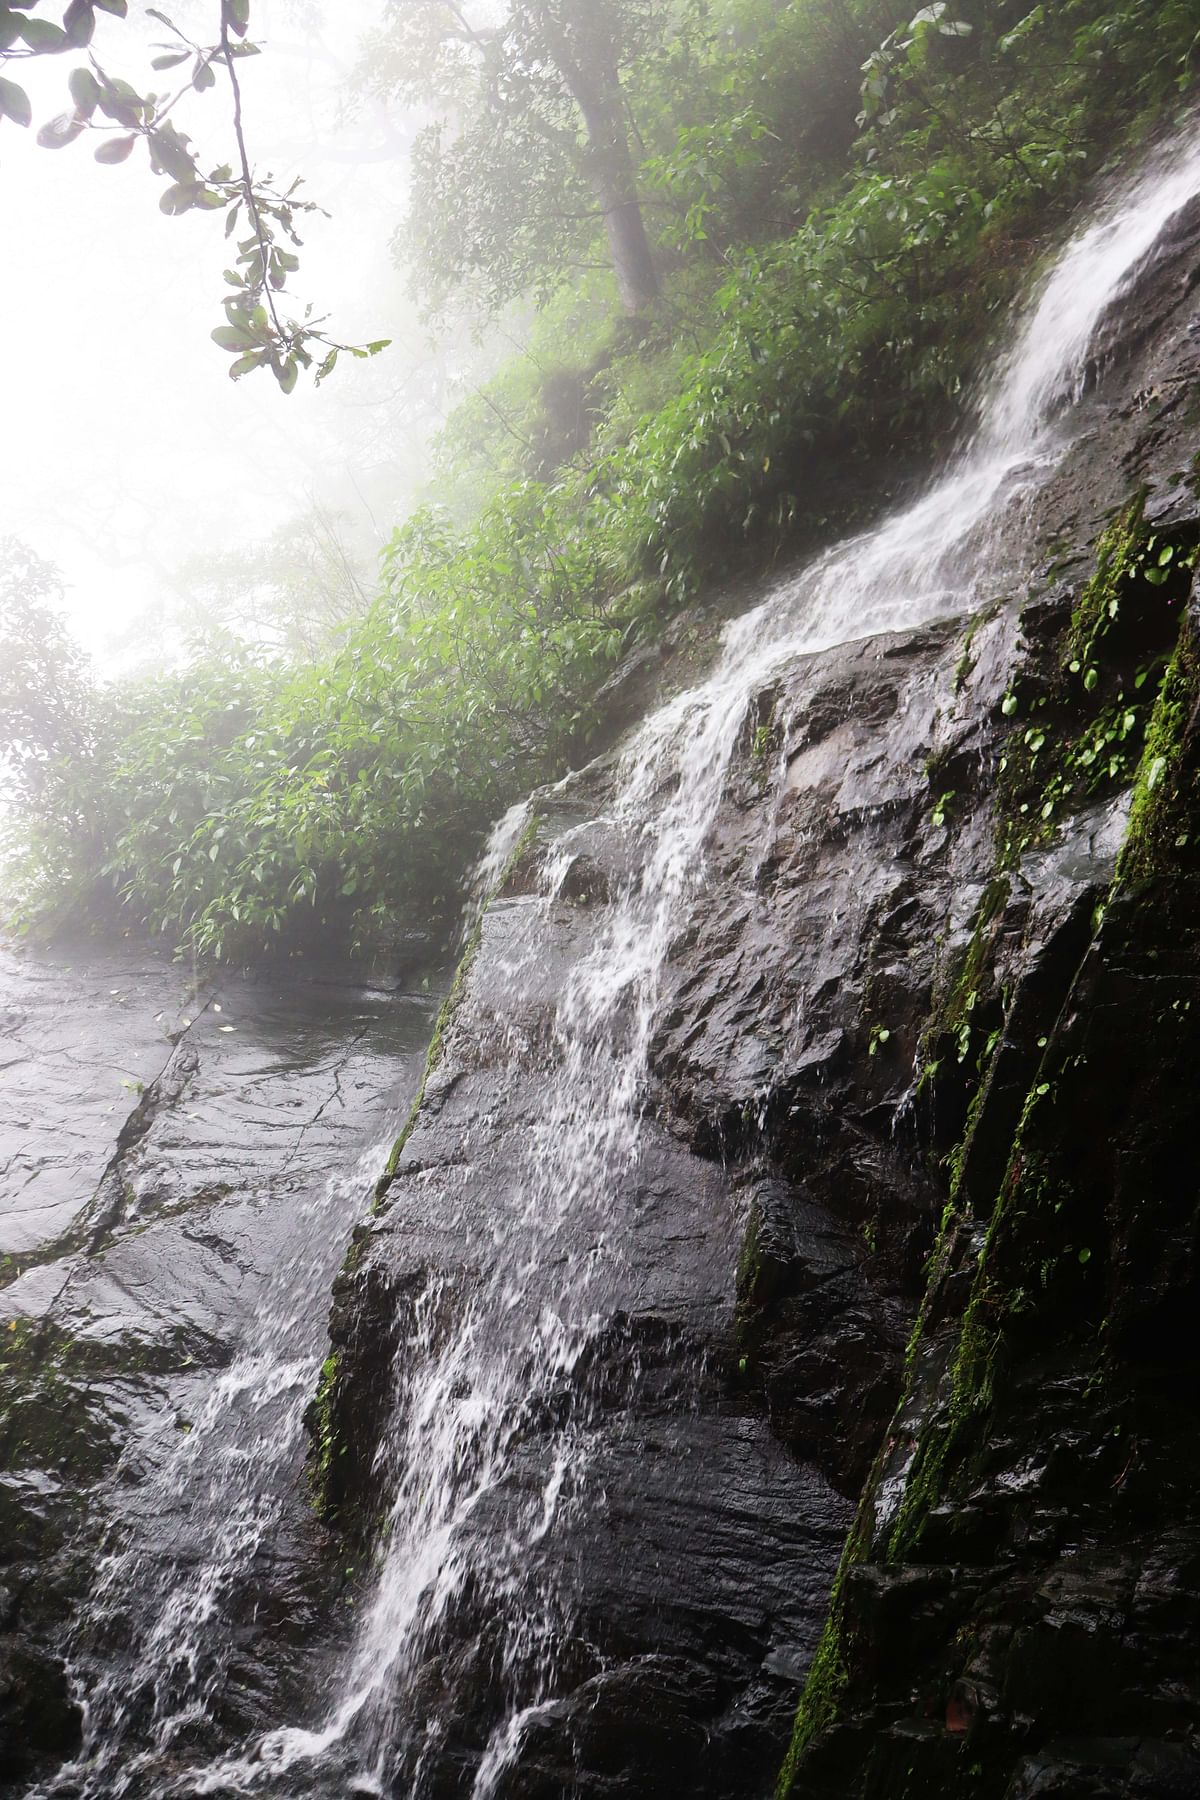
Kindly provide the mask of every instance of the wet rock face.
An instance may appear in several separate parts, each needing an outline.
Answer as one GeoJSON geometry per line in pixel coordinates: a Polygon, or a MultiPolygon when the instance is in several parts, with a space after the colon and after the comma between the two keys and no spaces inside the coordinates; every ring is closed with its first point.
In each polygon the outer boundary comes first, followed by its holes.
{"type": "MultiPolygon", "coordinates": [[[[230,1521],[219,1515],[220,1442],[206,1464],[203,1440],[220,1417],[219,1391],[267,1308],[281,1308],[292,1258],[318,1269],[309,1344],[291,1343],[297,1367],[278,1370],[280,1394],[309,1392],[323,1353],[326,1288],[385,1151],[355,1176],[361,1154],[390,1135],[418,1077],[433,1010],[430,998],[357,985],[339,971],[256,981],[229,977],[200,989],[176,966],[85,947],[48,956],[0,954],[0,1004],[5,1022],[0,1230],[8,1247],[0,1290],[0,1790],[14,1794],[81,1748],[81,1690],[128,1763],[151,1741],[144,1715],[169,1689],[170,1639],[146,1657],[143,1644],[162,1594],[201,1563],[230,1521]],[[96,1607],[98,1556],[131,1546],[129,1569],[96,1607]],[[171,1475],[192,1456],[196,1487],[171,1475]],[[125,1697],[113,1710],[104,1696],[108,1683],[125,1697]],[[327,1194],[329,1176],[342,1172],[345,1187],[327,1194]]],[[[330,1634],[320,1537],[302,1484],[303,1442],[298,1435],[283,1466],[264,1475],[263,1492],[275,1511],[242,1594],[219,1599],[210,1634],[226,1655],[215,1742],[260,1723],[286,1690],[297,1648],[318,1626],[330,1634]]],[[[112,1770],[91,1793],[112,1792],[112,1770]]]]}
{"type": "MultiPolygon", "coordinates": [[[[967,670],[961,621],[800,661],[752,718],[714,831],[702,903],[671,950],[650,1058],[651,1114],[638,1163],[605,1189],[606,1228],[630,1248],[603,1295],[605,1322],[580,1380],[592,1411],[580,1453],[586,1476],[567,1531],[551,1533],[535,1559],[587,1654],[565,1665],[496,1791],[507,1796],[646,1795],[681,1770],[694,1794],[765,1792],[783,1757],[791,1713],[823,1619],[836,1549],[897,1398],[908,1337],[947,1191],[938,1155],[961,1130],[966,1079],[994,1026],[983,980],[969,1064],[956,1018],[947,1076],[917,1091],[916,1073],[947,1030],[932,1024],[973,944],[996,858],[993,770],[1012,729],[1000,703],[1013,670],[1034,657],[1010,611],[976,628],[967,670]],[[948,768],[957,784],[953,823],[942,805],[948,768]]],[[[595,936],[594,898],[628,880],[624,849],[605,822],[608,766],[548,799],[539,834],[491,911],[418,1120],[334,1312],[343,1441],[334,1500],[346,1531],[378,1509],[379,1435],[398,1431],[378,1408],[374,1433],[360,1431],[381,1383],[380,1329],[439,1278],[463,1298],[486,1276],[490,1245],[508,1241],[525,1150],[561,1052],[553,1017],[568,972],[595,936]],[[560,856],[565,833],[574,862],[549,903],[537,899],[532,867],[560,856]],[[520,954],[534,928],[539,955],[520,954]]],[[[1090,807],[1056,847],[1030,856],[989,920],[995,965],[1018,994],[1036,995],[1082,946],[1092,906],[1112,878],[1127,802],[1117,790],[1090,807]]],[[[452,1643],[429,1649],[431,1689],[455,1720],[429,1793],[463,1792],[504,1702],[487,1678],[486,1620],[467,1609],[453,1618],[452,1643]]],[[[907,1664],[916,1617],[935,1635],[957,1584],[943,1572],[892,1611],[891,1652],[907,1664]]],[[[538,1491],[548,1473],[536,1426],[526,1443],[517,1492],[538,1491]]],[[[486,1526],[502,1542],[511,1519],[500,1496],[486,1526]]],[[[558,1269],[536,1272],[552,1304],[558,1269]]]]}
{"type": "MultiPolygon", "coordinates": [[[[813,1800],[1083,1800],[1199,1794],[1196,1644],[1200,1637],[1195,1081],[1200,1025],[1195,705],[1200,657],[1183,569],[1200,531],[1192,464],[1200,393],[1194,208],[1104,328],[1080,437],[1029,519],[1012,518],[1014,586],[986,613],[799,659],[752,700],[707,847],[704,885],[661,970],[637,1154],[601,1192],[583,1194],[573,1234],[512,1278],[543,1335],[518,1371],[526,1395],[501,1474],[470,1497],[471,1541],[509,1585],[464,1581],[419,1652],[382,1786],[452,1800],[470,1794],[511,1698],[512,1623],[555,1629],[553,1670],[488,1792],[505,1800],[739,1800],[767,1792],[783,1760],[807,1670],[814,1668],[783,1787],[813,1800]],[[548,1382],[564,1276],[595,1262],[586,1347],[548,1382]],[[1106,522],[1144,486],[1145,505],[1107,545],[1108,587],[1091,584],[1106,522]]],[[[528,1222],[530,1157],[564,1053],[556,1009],[642,850],[611,829],[612,760],[539,797],[539,831],[489,911],[410,1134],[335,1283],[330,1345],[324,1342],[325,1294],[362,1197],[349,1193],[309,1242],[295,1227],[317,1184],[393,1114],[429,1009],[347,989],[187,991],[153,963],[4,964],[6,1284],[0,1301],[0,1780],[14,1796],[80,1743],[64,1658],[103,1696],[118,1753],[150,1749],[131,1793],[181,1793],[182,1772],[284,1720],[316,1721],[353,1632],[326,1576],[388,1541],[400,1443],[419,1397],[415,1381],[487,1299],[503,1349],[503,1255],[528,1222]],[[271,1478],[273,1518],[225,1605],[233,1630],[204,1673],[215,1699],[164,1743],[148,1722],[186,1698],[170,1657],[146,1658],[145,1591],[132,1583],[80,1638],[79,1614],[111,1518],[145,1551],[152,1599],[201,1569],[216,1523],[171,1476],[261,1316],[270,1270],[323,1244],[301,1372],[324,1528],[311,1518],[296,1443],[271,1478]],[[538,872],[558,860],[552,901],[538,872]]],[[[296,1768],[294,1793],[343,1795],[339,1774],[296,1768]]],[[[436,1398],[451,1410],[470,1387],[449,1380],[436,1398]]],[[[230,1441],[259,1455],[267,1432],[230,1441]]],[[[366,1608],[368,1580],[339,1597],[366,1608]]]]}
{"type": "MultiPolygon", "coordinates": [[[[480,1570],[506,1565],[506,1543],[554,1482],[554,1457],[569,1443],[563,1500],[546,1504],[547,1529],[528,1543],[519,1573],[520,1604],[559,1615],[557,1688],[526,1725],[520,1755],[494,1788],[509,1799],[579,1792],[630,1796],[685,1773],[696,1794],[727,1794],[735,1782],[770,1782],[849,1511],[816,1468],[789,1456],[738,1382],[733,1273],[738,1251],[738,1201],[722,1168],[657,1126],[648,1125],[637,1160],[563,1240],[562,1258],[604,1253],[589,1240],[593,1223],[620,1246],[588,1293],[595,1312],[585,1349],[569,1374],[545,1390],[533,1363],[519,1447],[466,1526],[480,1570]]],[[[340,1282],[333,1326],[340,1363],[334,1409],[333,1505],[346,1532],[379,1505],[377,1441],[363,1440],[361,1396],[377,1395],[382,1352],[397,1368],[400,1394],[411,1357],[405,1346],[414,1310],[436,1292],[439,1315],[422,1340],[421,1356],[433,1356],[489,1284],[493,1258],[522,1233],[527,1142],[538,1128],[553,1056],[553,1011],[566,969],[586,945],[596,875],[548,908],[532,895],[514,894],[490,908],[468,986],[377,1222],[360,1242],[356,1268],[340,1282]],[[539,926],[540,955],[524,959],[531,919],[539,926]],[[383,1344],[366,1319],[392,1321],[383,1344]]],[[[437,1753],[421,1760],[422,1794],[468,1794],[492,1730],[505,1713],[502,1618],[486,1585],[465,1592],[409,1683],[407,1709],[426,1707],[442,1728],[437,1753]]],[[[557,1252],[511,1274],[522,1285],[520,1318],[555,1320],[565,1268],[557,1252]]],[[[404,1412],[378,1419],[386,1447],[404,1438],[404,1412]]],[[[413,1766],[401,1752],[393,1791],[409,1792],[413,1766]]]]}
{"type": "Polygon", "coordinates": [[[993,1800],[1200,1794],[1200,1693],[1194,1649],[1200,1622],[1195,1322],[1199,1169],[1189,1093],[1197,1055],[1197,712],[1200,623],[1192,582],[1159,575],[1196,536],[1194,270],[1196,209],[1183,217],[1167,255],[1134,291],[1143,329],[1112,335],[1112,361],[1098,378],[1125,384],[1051,489],[1038,533],[1067,530],[1054,565],[990,678],[979,660],[967,676],[981,757],[966,803],[952,710],[935,733],[932,767],[952,770],[953,858],[975,909],[969,935],[948,927],[917,1039],[919,1092],[896,1115],[900,1138],[942,1164],[947,1200],[897,1408],[881,1437],[781,1791],[813,1800],[916,1800],[952,1794],[993,1800]],[[1152,542],[1153,578],[1121,575],[1120,527],[1099,540],[1094,510],[1115,474],[1150,489],[1135,544],[1152,542]],[[973,794],[988,805],[992,843],[980,832],[973,794]]]}
{"type": "MultiPolygon", "coordinates": [[[[1194,1175],[1185,1108],[1193,977],[1192,888],[1113,887],[1142,831],[1153,739],[1169,705],[1190,577],[1157,575],[1164,542],[1184,562],[1200,518],[1191,471],[1199,387],[1190,280],[1198,222],[1190,214],[1145,277],[1096,362],[1085,430],[1031,519],[1012,521],[1038,572],[984,615],[801,659],[752,703],[709,846],[703,893],[667,959],[650,1050],[646,1158],[606,1194],[612,1228],[633,1246],[625,1276],[611,1287],[587,1378],[613,1405],[592,1409],[585,1488],[568,1534],[547,1539],[544,1567],[576,1638],[495,1792],[516,1797],[762,1794],[773,1781],[825,1610],[836,1538],[870,1477],[801,1740],[784,1781],[790,1792],[830,1799],[1196,1793],[1195,1562],[1194,1175]],[[1052,1046],[1057,1058],[1037,1156],[1072,1171],[1070,1195],[1024,1196],[1002,1233],[992,1205],[1019,1159],[1052,1046]],[[1105,524],[1145,484],[1134,561],[1154,532],[1154,581],[1129,566],[1101,629],[1091,580],[1105,524]],[[980,1343],[964,1436],[966,1366],[980,1343]]],[[[334,1313],[347,1456],[336,1500],[347,1531],[375,1504],[377,1425],[356,1439],[355,1393],[379,1392],[380,1363],[361,1320],[438,1278],[465,1294],[486,1275],[488,1217],[499,1240],[542,1088],[556,1070],[555,1002],[637,855],[610,830],[611,764],[542,797],[539,836],[492,909],[420,1117],[334,1313]],[[536,907],[538,860],[567,857],[532,965],[513,953],[536,907]]],[[[429,1647],[426,1692],[453,1717],[428,1792],[466,1793],[504,1698],[489,1682],[487,1619],[467,1604],[450,1641],[429,1647]]],[[[527,1492],[545,1483],[546,1442],[531,1429],[521,1467],[527,1492]]],[[[498,1495],[488,1528],[503,1539],[510,1501],[498,1495]]]]}

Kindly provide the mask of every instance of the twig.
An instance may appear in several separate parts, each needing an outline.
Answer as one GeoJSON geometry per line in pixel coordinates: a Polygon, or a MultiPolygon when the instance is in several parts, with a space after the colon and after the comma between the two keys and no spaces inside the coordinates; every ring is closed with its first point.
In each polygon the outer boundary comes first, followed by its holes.
{"type": "Polygon", "coordinates": [[[278,315],[269,276],[270,241],[263,227],[254,190],[242,122],[242,98],[229,37],[227,17],[222,7],[221,32],[221,49],[230,79],[234,102],[234,130],[241,162],[243,195],[262,257],[263,271],[262,290],[272,322],[281,342],[289,345],[292,339],[284,330],[278,315]]]}

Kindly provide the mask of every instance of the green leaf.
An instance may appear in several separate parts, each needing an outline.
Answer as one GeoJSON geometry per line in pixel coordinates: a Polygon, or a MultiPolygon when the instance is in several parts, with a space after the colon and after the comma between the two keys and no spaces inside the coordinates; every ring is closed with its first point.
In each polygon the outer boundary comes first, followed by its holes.
{"type": "Polygon", "coordinates": [[[77,112],[84,117],[90,117],[100,100],[100,88],[91,71],[85,68],[77,68],[68,76],[68,87],[77,112]]]}
{"type": "Polygon", "coordinates": [[[210,335],[214,342],[221,348],[230,352],[243,352],[255,346],[256,340],[243,329],[232,326],[217,327],[210,335]]]}
{"type": "Polygon", "coordinates": [[[187,61],[191,53],[188,49],[181,52],[173,52],[155,57],[151,62],[151,68],[156,71],[161,71],[176,67],[187,61]]]}
{"type": "Polygon", "coordinates": [[[94,4],[101,10],[111,15],[124,19],[127,15],[127,0],[94,0],[94,4]]]}
{"type": "Polygon", "coordinates": [[[284,394],[290,394],[296,386],[298,378],[298,364],[293,356],[281,365],[274,365],[274,371],[280,387],[284,394]]]}
{"type": "Polygon", "coordinates": [[[1041,3],[1008,33],[999,40],[998,48],[1002,54],[1006,54],[1013,48],[1032,30],[1045,22],[1045,6],[1041,3]]]}
{"type": "Polygon", "coordinates": [[[160,210],[169,216],[177,216],[191,209],[199,204],[202,190],[199,184],[174,183],[164,192],[159,201],[160,210]]]}
{"type": "Polygon", "coordinates": [[[266,352],[256,351],[240,356],[229,369],[229,376],[235,380],[261,366],[266,358],[266,352]]]}
{"type": "Polygon", "coordinates": [[[100,70],[101,92],[98,104],[101,111],[115,122],[131,129],[141,124],[145,110],[145,102],[129,84],[118,78],[109,77],[100,70]]]}
{"type": "Polygon", "coordinates": [[[151,131],[149,138],[152,167],[159,173],[167,174],[176,182],[186,185],[197,185],[200,179],[194,156],[188,146],[188,140],[168,122],[151,131]]]}
{"type": "Polygon", "coordinates": [[[72,47],[71,40],[63,29],[46,21],[35,19],[28,19],[21,22],[20,34],[29,48],[39,53],[58,54],[72,47]]]}
{"type": "Polygon", "coordinates": [[[76,139],[86,127],[84,122],[67,113],[63,113],[51,120],[40,129],[37,135],[37,142],[42,148],[55,149],[63,147],[76,139]]]}
{"type": "Polygon", "coordinates": [[[71,0],[64,15],[63,26],[71,45],[77,48],[83,48],[91,42],[95,31],[95,16],[92,0],[71,0]]]}
{"type": "Polygon", "coordinates": [[[192,86],[197,92],[209,90],[215,85],[216,78],[206,57],[200,55],[197,59],[192,79],[192,86]]]}
{"type": "Polygon", "coordinates": [[[0,116],[6,116],[19,125],[27,127],[31,124],[32,116],[31,104],[25,91],[16,84],[0,76],[0,116]]]}
{"type": "Polygon", "coordinates": [[[95,152],[95,160],[99,163],[109,165],[119,164],[128,159],[137,141],[137,134],[111,138],[102,143],[95,152]]]}
{"type": "Polygon", "coordinates": [[[248,28],[250,7],[249,0],[222,0],[222,21],[237,37],[244,37],[248,28]]]}

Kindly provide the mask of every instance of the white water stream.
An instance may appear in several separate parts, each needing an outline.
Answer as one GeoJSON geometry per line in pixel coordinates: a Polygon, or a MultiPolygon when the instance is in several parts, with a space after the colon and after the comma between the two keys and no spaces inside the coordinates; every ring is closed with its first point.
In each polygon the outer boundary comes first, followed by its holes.
{"type": "Polygon", "coordinates": [[[233,1640],[230,1614],[251,1577],[255,1558],[276,1530],[301,1453],[304,1414],[315,1388],[323,1352],[318,1330],[348,1228],[387,1157],[387,1144],[371,1146],[349,1167],[295,1198],[244,1342],[231,1364],[216,1377],[195,1419],[148,1486],[137,1523],[122,1518],[117,1545],[100,1566],[70,1673],[84,1716],[84,1755],[52,1781],[49,1792],[116,1800],[128,1792],[144,1793],[181,1742],[203,1722],[227,1675],[233,1640]],[[150,1543],[165,1528],[171,1539],[169,1555],[150,1543]],[[115,1645],[123,1649],[93,1684],[94,1666],[103,1668],[115,1645]]]}
{"type": "MultiPolygon", "coordinates": [[[[727,629],[713,676],[652,714],[634,735],[620,761],[609,828],[626,836],[636,875],[596,917],[593,948],[571,971],[556,1008],[556,1063],[507,1207],[504,1237],[481,1224],[462,1252],[477,1273],[468,1290],[431,1283],[397,1360],[395,1423],[384,1447],[392,1497],[377,1580],[322,1720],[310,1729],[283,1727],[168,1793],[330,1792],[422,1796],[444,1727],[417,1695],[418,1674],[467,1593],[495,1622],[505,1704],[476,1775],[473,1800],[488,1800],[531,1720],[555,1692],[557,1649],[570,1624],[553,1584],[531,1576],[535,1548],[587,1481],[586,1435],[577,1416],[542,1431],[542,1489],[510,1504],[503,1539],[480,1527],[546,1397],[569,1387],[590,1344],[605,1287],[623,1259],[620,1222],[610,1216],[614,1177],[639,1157],[639,1114],[665,959],[702,889],[706,845],[729,765],[754,697],[797,658],[820,648],[973,610],[1020,576],[1026,506],[1066,451],[1097,325],[1175,213],[1200,190],[1200,143],[1192,136],[1126,186],[1069,244],[1017,325],[984,396],[975,435],[915,504],[823,556],[727,629]],[[322,1785],[322,1771],[338,1769],[337,1788],[322,1785]]],[[[539,927],[572,859],[568,832],[541,870],[542,904],[528,905],[524,955],[534,964],[541,953],[539,927]]],[[[498,829],[485,874],[494,881],[523,820],[515,808],[498,829]]],[[[188,1637],[176,1599],[164,1610],[162,1655],[177,1656],[188,1637]]]]}

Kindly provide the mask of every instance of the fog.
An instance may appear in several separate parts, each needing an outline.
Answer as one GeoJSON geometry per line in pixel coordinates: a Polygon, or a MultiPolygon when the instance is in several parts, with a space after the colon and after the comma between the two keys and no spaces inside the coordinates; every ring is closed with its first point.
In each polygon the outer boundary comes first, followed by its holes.
{"type": "MultiPolygon", "coordinates": [[[[126,165],[97,166],[89,134],[57,152],[36,145],[36,127],[64,108],[67,73],[83,56],[33,57],[14,70],[34,100],[34,129],[0,123],[0,230],[6,254],[0,281],[0,328],[5,346],[0,444],[0,536],[12,533],[63,571],[72,623],[102,668],[128,658],[150,608],[178,593],[178,569],[190,556],[258,541],[314,504],[340,528],[369,579],[375,555],[427,475],[427,442],[455,389],[415,314],[388,245],[405,207],[407,122],[372,102],[350,105],[350,78],[362,33],[381,18],[381,0],[342,0],[325,8],[299,0],[254,0],[250,32],[265,54],[239,63],[252,164],[287,183],[297,174],[331,217],[303,221],[301,267],[289,290],[329,318],[329,331],[344,342],[393,337],[393,348],[368,364],[343,360],[330,380],[315,391],[310,377],[285,397],[267,371],[231,383],[230,361],[208,335],[222,321],[223,215],[194,212],[168,219],[157,207],[165,183],[152,175],[141,145],[126,165]]],[[[93,50],[107,70],[145,88],[177,79],[149,73],[150,46],[168,35],[133,3],[127,24],[100,14],[93,50]]],[[[208,94],[188,96],[173,116],[198,146],[205,168],[234,157],[228,86],[221,77],[208,94]]],[[[195,0],[168,12],[209,42],[217,7],[195,0]]]]}

